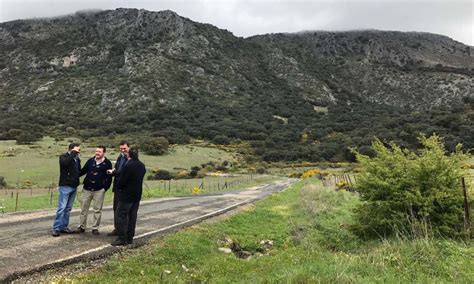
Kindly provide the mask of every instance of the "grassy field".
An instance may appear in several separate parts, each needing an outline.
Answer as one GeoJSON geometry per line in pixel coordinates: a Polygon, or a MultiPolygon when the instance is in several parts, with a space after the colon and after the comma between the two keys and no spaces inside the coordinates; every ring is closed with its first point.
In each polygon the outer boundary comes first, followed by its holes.
{"type": "MultiPolygon", "coordinates": [[[[4,177],[9,187],[28,187],[48,187],[53,183],[57,183],[59,172],[58,156],[67,151],[68,142],[64,141],[56,142],[51,138],[47,137],[42,140],[32,145],[18,145],[13,141],[0,141],[0,176],[4,177]]],[[[236,161],[238,155],[213,148],[209,148],[190,145],[185,146],[175,146],[170,149],[169,154],[162,156],[152,156],[141,154],[140,159],[144,162],[148,169],[163,169],[171,171],[175,171],[175,169],[188,169],[193,166],[199,166],[210,161],[221,162],[225,160],[230,161],[236,161]]],[[[84,163],[87,158],[94,156],[95,145],[89,145],[85,143],[81,146],[82,150],[81,157],[84,163]]],[[[107,156],[114,162],[118,154],[117,149],[108,149],[107,156]]]]}
{"type": "MultiPolygon", "coordinates": [[[[266,175],[235,175],[237,176],[219,177],[206,177],[202,179],[191,179],[167,181],[144,181],[143,199],[178,196],[188,196],[193,194],[193,188],[197,187],[201,187],[199,194],[205,194],[246,188],[276,181],[277,177],[266,175]]],[[[35,210],[40,209],[55,208],[57,204],[58,193],[56,188],[49,189],[25,189],[21,190],[11,189],[0,189],[0,207],[3,207],[3,212],[14,212],[35,210]]],[[[104,204],[112,204],[113,198],[113,194],[110,190],[106,192],[104,204]]],[[[74,204],[74,208],[80,208],[81,189],[79,189],[74,204]]]]}
{"type": "Polygon", "coordinates": [[[444,239],[425,238],[409,240],[402,237],[364,242],[358,239],[348,228],[353,221],[351,209],[360,202],[357,195],[343,191],[337,192],[324,187],[316,180],[305,180],[282,192],[257,203],[243,212],[218,222],[198,225],[164,237],[155,239],[143,247],[113,255],[105,264],[84,269],[84,264],[77,264],[67,272],[51,272],[46,277],[50,281],[66,281],[94,283],[146,283],[167,282],[190,283],[204,282],[217,283],[271,283],[275,282],[298,283],[432,283],[471,283],[474,278],[474,248],[472,244],[444,239]],[[239,243],[242,248],[253,255],[247,259],[242,259],[233,254],[226,254],[217,250],[229,243],[229,239],[239,243]],[[262,240],[273,240],[273,246],[265,247],[260,244],[262,240]]]}

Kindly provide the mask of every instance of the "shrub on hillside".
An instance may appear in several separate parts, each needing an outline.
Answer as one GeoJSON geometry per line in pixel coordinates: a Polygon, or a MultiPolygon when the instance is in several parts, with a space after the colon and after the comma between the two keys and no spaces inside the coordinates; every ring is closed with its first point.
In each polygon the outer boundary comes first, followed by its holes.
{"type": "Polygon", "coordinates": [[[3,176],[0,176],[0,188],[6,188],[7,186],[7,184],[3,176]]]}
{"type": "Polygon", "coordinates": [[[163,137],[155,137],[144,140],[140,145],[141,147],[144,152],[150,155],[163,155],[168,151],[169,143],[167,139],[163,137]]]}
{"type": "Polygon", "coordinates": [[[217,135],[213,137],[212,141],[214,144],[227,145],[230,143],[230,138],[224,135],[217,135]]]}
{"type": "Polygon", "coordinates": [[[459,236],[463,229],[463,198],[460,188],[460,179],[462,175],[462,161],[467,157],[461,150],[461,145],[457,145],[455,153],[447,155],[443,144],[438,136],[434,135],[428,138],[424,136],[419,137],[419,141],[423,147],[418,153],[401,148],[392,142],[387,148],[380,140],[375,140],[371,145],[377,156],[372,158],[355,151],[354,152],[363,170],[357,179],[356,189],[360,194],[361,200],[365,201],[356,209],[356,218],[359,224],[354,227],[355,231],[366,237],[381,236],[388,236],[397,232],[404,232],[416,235],[417,231],[423,224],[424,229],[431,227],[430,233],[446,236],[459,236]]]}
{"type": "Polygon", "coordinates": [[[15,137],[17,145],[18,144],[30,144],[39,140],[42,138],[40,134],[32,132],[28,132],[24,131],[19,134],[19,135],[15,137]]]}
{"type": "Polygon", "coordinates": [[[170,172],[165,170],[160,169],[156,171],[154,171],[153,175],[151,175],[147,178],[150,180],[169,180],[173,178],[173,176],[170,172]]]}

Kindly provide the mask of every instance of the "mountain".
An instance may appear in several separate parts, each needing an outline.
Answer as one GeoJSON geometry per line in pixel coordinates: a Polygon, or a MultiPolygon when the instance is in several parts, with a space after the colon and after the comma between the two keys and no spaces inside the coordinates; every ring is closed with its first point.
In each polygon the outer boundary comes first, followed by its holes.
{"type": "Polygon", "coordinates": [[[271,34],[242,38],[208,24],[194,22],[171,11],[152,12],[134,9],[117,9],[97,12],[79,12],[73,15],[48,19],[19,20],[0,24],[0,118],[3,122],[0,128],[0,138],[7,139],[33,134],[61,135],[67,132],[85,137],[124,134],[165,137],[173,143],[185,143],[191,138],[209,139],[219,144],[242,140],[250,141],[257,154],[267,160],[297,160],[344,159],[348,157],[347,146],[365,147],[375,135],[414,146],[418,132],[437,132],[448,138],[450,143],[464,142],[466,147],[473,147],[473,104],[472,79],[474,63],[471,47],[444,36],[432,34],[373,31],[329,32],[305,32],[293,34],[271,34]]]}

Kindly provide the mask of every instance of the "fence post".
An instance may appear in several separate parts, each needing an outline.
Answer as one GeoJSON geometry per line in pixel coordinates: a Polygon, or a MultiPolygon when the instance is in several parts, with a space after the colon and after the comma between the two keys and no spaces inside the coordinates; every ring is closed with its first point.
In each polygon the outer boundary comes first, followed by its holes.
{"type": "Polygon", "coordinates": [[[18,207],[18,197],[19,195],[17,190],[16,196],[15,209],[14,211],[16,212],[18,207]]]}
{"type": "Polygon", "coordinates": [[[468,197],[466,188],[465,179],[463,176],[461,179],[463,191],[464,199],[464,225],[466,230],[469,231],[470,229],[470,219],[468,197]]]}
{"type": "Polygon", "coordinates": [[[353,186],[354,185],[351,179],[350,175],[348,175],[348,179],[351,186],[353,186]]]}

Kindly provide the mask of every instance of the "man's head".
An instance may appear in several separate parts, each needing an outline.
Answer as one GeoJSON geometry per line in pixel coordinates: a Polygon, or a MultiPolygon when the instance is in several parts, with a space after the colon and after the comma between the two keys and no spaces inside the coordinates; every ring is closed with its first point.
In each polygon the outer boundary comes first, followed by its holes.
{"type": "Polygon", "coordinates": [[[138,160],[139,152],[137,148],[133,147],[129,149],[129,153],[128,154],[130,159],[137,160],[138,160]]]}
{"type": "Polygon", "coordinates": [[[121,153],[128,156],[129,151],[130,147],[130,145],[128,141],[124,140],[122,140],[119,145],[119,149],[121,153]]]}
{"type": "Polygon", "coordinates": [[[80,151],[80,144],[78,143],[71,143],[70,145],[69,143],[68,151],[70,152],[74,151],[78,153],[79,155],[80,151]]]}
{"type": "Polygon", "coordinates": [[[106,148],[105,146],[99,145],[101,146],[97,146],[95,152],[95,158],[99,160],[103,158],[105,156],[106,148]]]}

